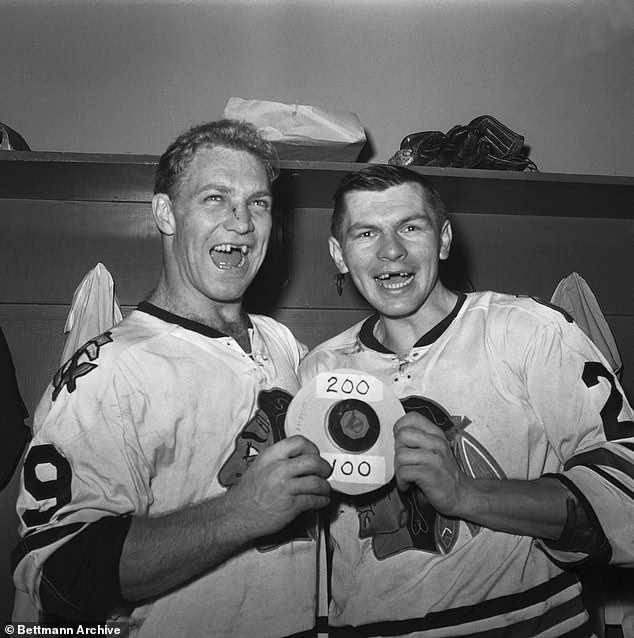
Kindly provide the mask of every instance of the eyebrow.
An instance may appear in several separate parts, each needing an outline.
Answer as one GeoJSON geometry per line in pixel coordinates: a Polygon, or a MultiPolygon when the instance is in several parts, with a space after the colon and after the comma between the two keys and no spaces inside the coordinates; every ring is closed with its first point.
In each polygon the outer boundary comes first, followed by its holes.
{"type": "Polygon", "coordinates": [[[216,183],[207,183],[200,186],[197,190],[197,192],[202,192],[206,190],[217,190],[221,192],[230,192],[230,188],[222,184],[216,183]]]}
{"type": "MultiPolygon", "coordinates": [[[[432,217],[425,213],[413,215],[398,221],[398,225],[400,226],[408,223],[425,221],[433,225],[433,221],[432,217]]],[[[369,230],[376,230],[381,228],[379,226],[361,221],[348,225],[348,231],[369,230]]]]}
{"type": "MultiPolygon", "coordinates": [[[[215,190],[222,193],[228,194],[232,192],[232,189],[226,185],[214,183],[207,183],[198,188],[196,192],[201,193],[208,190],[215,190]]],[[[252,193],[248,196],[251,198],[256,197],[272,197],[272,191],[269,189],[263,189],[252,193]]]]}
{"type": "Polygon", "coordinates": [[[265,196],[268,197],[272,197],[272,192],[269,190],[261,190],[255,192],[250,195],[250,197],[261,197],[265,196]]]}

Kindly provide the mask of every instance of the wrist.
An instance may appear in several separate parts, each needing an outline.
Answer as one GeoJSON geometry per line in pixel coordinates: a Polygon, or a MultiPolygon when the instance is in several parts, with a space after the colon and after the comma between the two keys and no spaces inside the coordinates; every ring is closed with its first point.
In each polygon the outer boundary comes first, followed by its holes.
{"type": "Polygon", "coordinates": [[[211,517],[207,520],[213,520],[215,524],[215,535],[218,540],[230,540],[231,544],[238,546],[247,545],[255,541],[263,533],[259,529],[253,513],[248,511],[235,495],[233,489],[229,489],[225,494],[215,497],[208,501],[208,505],[211,509],[211,517]]]}
{"type": "Polygon", "coordinates": [[[454,505],[451,511],[446,513],[447,516],[455,517],[465,520],[472,521],[476,515],[486,510],[486,498],[487,492],[485,484],[486,479],[478,479],[463,474],[460,480],[455,499],[454,505]]]}

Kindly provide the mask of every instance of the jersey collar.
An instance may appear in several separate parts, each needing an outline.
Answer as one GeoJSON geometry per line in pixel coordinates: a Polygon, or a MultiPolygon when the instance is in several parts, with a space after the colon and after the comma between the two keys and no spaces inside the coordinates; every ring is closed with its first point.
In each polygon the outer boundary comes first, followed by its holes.
{"type": "MultiPolygon", "coordinates": [[[[196,332],[211,338],[227,338],[228,336],[220,331],[205,325],[201,323],[175,314],[146,301],[142,301],[137,305],[137,310],[147,313],[168,323],[176,324],[188,330],[196,332]]],[[[251,329],[252,325],[249,317],[248,327],[251,329]]]]}
{"type": "MultiPolygon", "coordinates": [[[[419,338],[413,347],[420,347],[429,345],[439,338],[447,329],[457,315],[466,300],[466,294],[462,292],[458,292],[458,298],[451,312],[437,324],[426,333],[419,338]]],[[[374,329],[379,319],[378,313],[369,317],[365,320],[360,329],[359,334],[359,340],[367,348],[386,354],[395,354],[380,342],[374,335],[374,329]]]]}

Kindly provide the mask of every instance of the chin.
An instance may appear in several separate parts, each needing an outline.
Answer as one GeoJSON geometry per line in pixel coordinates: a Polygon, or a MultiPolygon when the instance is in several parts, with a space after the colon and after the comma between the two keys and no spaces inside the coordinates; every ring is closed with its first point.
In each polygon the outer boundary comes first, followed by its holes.
{"type": "Polygon", "coordinates": [[[379,304],[372,304],[375,309],[380,315],[393,319],[407,318],[415,314],[421,308],[418,305],[414,306],[410,304],[404,305],[389,303],[381,303],[379,304]]]}
{"type": "Polygon", "coordinates": [[[203,294],[210,300],[217,303],[228,304],[238,303],[242,301],[247,288],[246,286],[234,287],[236,286],[229,286],[225,287],[219,286],[212,289],[207,289],[203,291],[203,294]]]}

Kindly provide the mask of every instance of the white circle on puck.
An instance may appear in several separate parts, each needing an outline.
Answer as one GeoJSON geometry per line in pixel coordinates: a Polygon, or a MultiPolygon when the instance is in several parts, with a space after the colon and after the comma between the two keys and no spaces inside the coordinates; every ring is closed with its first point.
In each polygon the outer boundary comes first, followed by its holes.
{"type": "Polygon", "coordinates": [[[301,388],[288,407],[285,424],[287,436],[301,434],[316,444],[322,457],[330,463],[333,469],[329,481],[333,489],[348,495],[359,495],[378,489],[390,481],[394,474],[394,446],[393,425],[405,412],[398,398],[380,379],[360,371],[349,369],[338,369],[318,374],[315,378],[301,388]]]}

